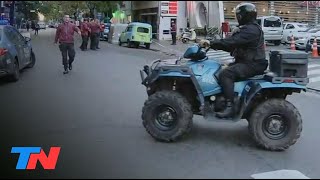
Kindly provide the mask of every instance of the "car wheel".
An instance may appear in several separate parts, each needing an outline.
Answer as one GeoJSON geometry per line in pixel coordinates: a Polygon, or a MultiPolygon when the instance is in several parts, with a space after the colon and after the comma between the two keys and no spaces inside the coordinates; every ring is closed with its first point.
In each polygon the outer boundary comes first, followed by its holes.
{"type": "Polygon", "coordinates": [[[129,40],[127,40],[127,44],[128,48],[131,48],[132,46],[132,42],[129,40]]]}
{"type": "Polygon", "coordinates": [[[13,72],[10,77],[9,79],[11,82],[15,82],[19,80],[20,76],[20,71],[19,64],[17,59],[16,58],[13,64],[13,72]]]}
{"type": "Polygon", "coordinates": [[[122,44],[119,38],[118,45],[121,46],[122,44]]]}
{"type": "Polygon", "coordinates": [[[147,43],[146,45],[146,49],[150,49],[150,43],[147,43]]]}
{"type": "Polygon", "coordinates": [[[28,68],[33,68],[35,64],[36,60],[36,58],[34,53],[32,50],[30,60],[31,60],[30,64],[26,67],[28,68]]]}

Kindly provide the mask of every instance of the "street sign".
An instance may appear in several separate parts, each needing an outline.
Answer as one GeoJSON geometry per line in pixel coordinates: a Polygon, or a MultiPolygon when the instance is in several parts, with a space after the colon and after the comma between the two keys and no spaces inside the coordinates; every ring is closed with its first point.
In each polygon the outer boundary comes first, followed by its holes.
{"type": "Polygon", "coordinates": [[[161,1],[161,16],[177,16],[178,8],[178,1],[161,1]]]}
{"type": "Polygon", "coordinates": [[[35,12],[35,10],[30,10],[30,12],[35,12]]]}

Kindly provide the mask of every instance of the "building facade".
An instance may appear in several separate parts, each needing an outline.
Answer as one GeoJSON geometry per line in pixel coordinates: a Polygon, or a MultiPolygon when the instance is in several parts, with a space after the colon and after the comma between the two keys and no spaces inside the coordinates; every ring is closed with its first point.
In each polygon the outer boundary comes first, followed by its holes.
{"type": "MultiPolygon", "coordinates": [[[[312,24],[318,24],[319,20],[319,9],[320,5],[319,1],[246,1],[252,3],[256,5],[258,13],[258,16],[262,16],[275,15],[281,17],[283,21],[292,22],[298,22],[312,24]]],[[[228,21],[236,21],[234,13],[236,7],[239,3],[239,1],[223,1],[225,20],[228,21]]]]}
{"type": "Polygon", "coordinates": [[[148,23],[152,25],[154,37],[161,40],[171,39],[170,29],[173,21],[177,26],[177,35],[179,36],[187,26],[194,28],[202,28],[206,26],[218,26],[222,23],[224,19],[223,14],[223,2],[219,1],[213,2],[215,1],[127,1],[124,3],[126,8],[122,9],[131,20],[130,22],[136,21],[148,23]]]}

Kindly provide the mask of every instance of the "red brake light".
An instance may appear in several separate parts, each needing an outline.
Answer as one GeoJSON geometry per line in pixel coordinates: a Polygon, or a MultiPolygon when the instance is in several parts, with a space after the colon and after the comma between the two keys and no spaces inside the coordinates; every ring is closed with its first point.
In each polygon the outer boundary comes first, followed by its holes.
{"type": "Polygon", "coordinates": [[[282,82],[287,83],[294,83],[294,80],[292,79],[284,79],[284,81],[282,82]]]}
{"type": "Polygon", "coordinates": [[[8,50],[4,48],[0,48],[0,56],[1,56],[5,55],[8,51],[8,50]]]}

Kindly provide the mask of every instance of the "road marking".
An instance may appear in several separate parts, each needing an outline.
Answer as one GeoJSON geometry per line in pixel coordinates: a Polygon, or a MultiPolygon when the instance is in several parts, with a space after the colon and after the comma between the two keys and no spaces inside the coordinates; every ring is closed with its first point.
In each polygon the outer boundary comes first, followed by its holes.
{"type": "Polygon", "coordinates": [[[311,179],[300,172],[295,170],[278,170],[276,171],[266,172],[264,173],[254,174],[250,176],[254,179],[311,179]]]}

